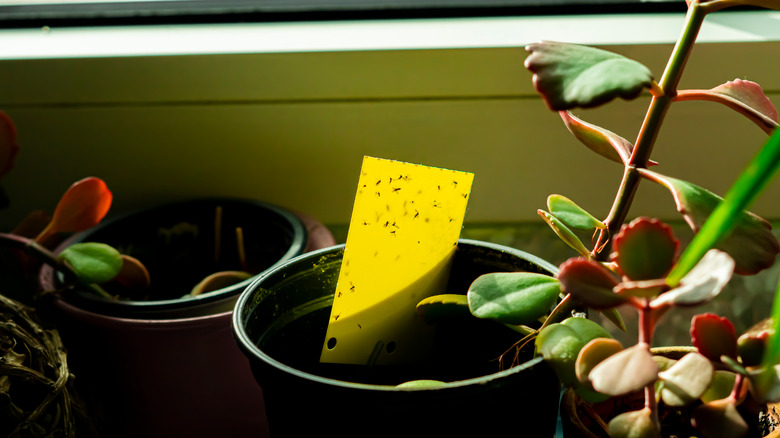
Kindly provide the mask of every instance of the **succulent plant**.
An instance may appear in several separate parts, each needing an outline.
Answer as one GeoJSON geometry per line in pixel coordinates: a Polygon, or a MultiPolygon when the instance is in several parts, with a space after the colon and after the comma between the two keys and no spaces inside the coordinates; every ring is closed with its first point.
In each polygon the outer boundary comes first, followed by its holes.
{"type": "Polygon", "coordinates": [[[562,264],[555,279],[526,273],[492,273],[475,280],[465,300],[474,316],[496,320],[524,334],[514,348],[523,348],[535,340],[535,350],[551,365],[564,385],[573,388],[584,401],[594,403],[629,393],[644,393],[645,407],[616,416],[606,428],[612,438],[661,436],[658,406],[693,406],[692,424],[705,437],[745,437],[749,429],[737,406],[747,398],[762,403],[780,400],[779,360],[780,342],[775,334],[780,323],[780,310],[775,310],[768,326],[738,336],[729,320],[712,314],[695,315],[691,323],[692,346],[697,350],[677,360],[661,358],[651,352],[653,334],[663,315],[677,308],[698,306],[715,298],[735,273],[750,276],[772,265],[780,248],[768,222],[746,210],[780,166],[780,137],[777,111],[757,83],[738,79],[707,90],[681,90],[677,87],[706,14],[739,5],[780,9],[780,2],[771,0],[689,0],[683,31],[659,80],[641,63],[604,50],[567,43],[547,41],[528,45],[525,66],[533,75],[533,84],[550,109],[559,113],[567,129],[590,150],[623,166],[623,177],[617,189],[612,208],[602,221],[563,195],[551,195],[539,215],[561,239],[578,254],[562,264]],[[746,117],[771,136],[723,198],[698,185],[661,173],[650,155],[671,104],[693,99],[721,103],[746,117]],[[668,226],[655,218],[642,217],[628,221],[628,213],[640,182],[654,182],[668,190],[679,212],[696,235],[684,249],[668,226]],[[616,98],[631,99],[649,96],[648,110],[634,143],[607,129],[582,120],[571,110],[601,106],[616,98]],[[636,310],[639,336],[634,345],[624,346],[585,314],[600,312],[620,328],[626,328],[617,307],[636,310]],[[592,232],[592,245],[586,245],[577,235],[592,232]]]}

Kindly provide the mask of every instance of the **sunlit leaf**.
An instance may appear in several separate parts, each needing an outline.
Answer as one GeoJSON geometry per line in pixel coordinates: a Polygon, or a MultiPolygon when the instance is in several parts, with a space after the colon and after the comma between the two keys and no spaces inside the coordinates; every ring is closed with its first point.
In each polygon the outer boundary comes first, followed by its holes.
{"type": "Polygon", "coordinates": [[[649,408],[645,408],[641,410],[623,413],[617,416],[610,421],[608,427],[608,433],[611,438],[656,438],[660,436],[660,432],[657,428],[656,424],[653,420],[653,415],[649,408]]]}
{"type": "MultiPolygon", "coordinates": [[[[735,272],[744,275],[754,274],[772,265],[778,252],[780,252],[780,245],[771,230],[771,225],[765,220],[748,211],[743,211],[736,220],[733,231],[715,247],[729,253],[736,263],[735,272]]],[[[691,183],[662,175],[643,168],[642,175],[666,187],[672,194],[678,210],[693,230],[698,232],[706,220],[723,199],[703,188],[691,183]]]]}
{"type": "Polygon", "coordinates": [[[625,303],[627,298],[612,291],[618,283],[614,276],[597,262],[583,258],[572,258],[563,263],[560,267],[558,278],[564,291],[572,295],[578,302],[595,309],[609,309],[625,303]]]}
{"type": "Polygon", "coordinates": [[[717,250],[710,250],[700,261],[680,282],[678,287],[662,294],[651,302],[653,309],[671,305],[682,306],[695,306],[711,300],[721,292],[730,279],[734,270],[735,262],[727,253],[717,250]]]}
{"type": "Polygon", "coordinates": [[[549,195],[547,201],[547,205],[551,214],[557,218],[566,225],[572,228],[584,230],[603,229],[607,226],[569,199],[561,195],[549,195]]]}
{"type": "Polygon", "coordinates": [[[660,372],[659,377],[663,382],[661,394],[665,403],[671,406],[683,406],[693,402],[699,398],[711,384],[714,374],[714,368],[711,362],[707,358],[700,354],[696,353],[688,353],[667,370],[660,372]]]}
{"type": "Polygon", "coordinates": [[[674,99],[679,101],[694,100],[705,100],[721,103],[739,112],[747,117],[768,133],[772,132],[778,125],[778,116],[776,108],[764,93],[760,85],[754,82],[736,79],[709,90],[680,90],[674,99]]]}
{"type": "Polygon", "coordinates": [[[0,111],[0,178],[7,173],[13,168],[19,148],[17,141],[17,135],[15,127],[12,121],[8,115],[0,111]]]}
{"type": "Polygon", "coordinates": [[[651,86],[653,77],[649,69],[642,64],[618,54],[595,48],[573,44],[547,41],[529,45],[525,47],[530,54],[525,61],[526,68],[534,74],[533,83],[552,111],[560,111],[580,107],[586,108],[600,105],[617,97],[632,99],[638,96],[642,90],[651,86]]]}
{"type": "Polygon", "coordinates": [[[569,131],[583,144],[596,153],[613,161],[623,164],[628,163],[634,147],[632,143],[618,135],[601,127],[583,121],[567,111],[560,111],[559,113],[569,131]]]}
{"type": "Polygon", "coordinates": [[[703,435],[709,438],[744,438],[748,432],[748,425],[738,411],[734,400],[727,398],[704,404],[694,409],[692,416],[692,423],[695,428],[703,433],[703,435]]]}
{"type": "Polygon", "coordinates": [[[556,234],[563,241],[582,256],[587,256],[590,252],[581,241],[563,222],[553,215],[543,210],[539,209],[537,212],[556,234]]]}
{"type": "Polygon", "coordinates": [[[611,356],[592,369],[589,375],[593,388],[597,391],[614,396],[620,395],[639,390],[652,383],[658,379],[658,365],[653,359],[649,346],[644,343],[640,343],[611,356]]]}
{"type": "Polygon", "coordinates": [[[416,311],[421,318],[427,322],[434,324],[440,321],[458,317],[466,316],[471,314],[469,309],[467,296],[462,294],[439,294],[424,299],[419,302],[416,307],[416,311]]]}
{"type": "Polygon", "coordinates": [[[536,350],[555,371],[562,384],[569,387],[577,387],[579,382],[576,376],[575,364],[581,349],[590,341],[597,338],[611,338],[612,336],[599,324],[586,318],[576,317],[570,317],[560,323],[550,324],[539,332],[536,342],[536,350]]]}
{"type": "Polygon", "coordinates": [[[679,245],[679,241],[675,237],[670,227],[656,219],[640,217],[623,227],[613,240],[614,250],[612,259],[618,266],[623,275],[634,281],[663,278],[670,270],[674,263],[679,245]]]}
{"type": "Polygon", "coordinates": [[[597,338],[586,344],[581,350],[575,363],[575,373],[579,382],[589,388],[593,389],[588,377],[593,368],[607,358],[623,350],[622,344],[618,341],[614,339],[604,338],[597,338]]]}
{"type": "Polygon", "coordinates": [[[665,279],[660,279],[633,281],[624,281],[614,288],[615,293],[624,296],[628,296],[642,298],[650,298],[655,297],[666,289],[665,279]]]}
{"type": "Polygon", "coordinates": [[[94,226],[100,222],[108,211],[112,201],[112,195],[104,181],[95,177],[87,177],[71,185],[60,200],[52,216],[52,220],[46,228],[36,237],[36,241],[40,243],[45,241],[49,236],[61,232],[73,232],[85,230],[94,226]]]}
{"type": "MultiPolygon", "coordinates": [[[[706,1],[701,1],[705,12],[714,12],[728,7],[739,6],[755,6],[770,9],[780,10],[780,3],[776,0],[712,0],[706,1]]],[[[686,0],[687,5],[691,5],[691,0],[686,0]]]]}
{"type": "Polygon", "coordinates": [[[396,385],[395,389],[410,389],[429,388],[433,388],[440,387],[446,385],[446,382],[435,380],[415,380],[402,383],[403,384],[396,385]]]}
{"type": "Polygon", "coordinates": [[[546,275],[527,272],[500,272],[485,274],[479,277],[471,284],[467,293],[468,305],[472,314],[480,318],[492,319],[504,323],[517,325],[530,323],[549,312],[558,299],[561,292],[559,281],[553,277],[546,275]]]}
{"type": "Polygon", "coordinates": [[[220,271],[209,275],[203,279],[193,287],[189,294],[191,297],[225,288],[236,284],[246,280],[252,277],[250,273],[243,271],[220,271]]]}
{"type": "Polygon", "coordinates": [[[92,242],[85,242],[72,245],[64,249],[58,256],[58,261],[67,263],[75,273],[81,282],[86,283],[101,283],[106,282],[114,278],[120,271],[123,263],[121,254],[111,246],[102,243],[92,242]]]}
{"type": "Polygon", "coordinates": [[[733,324],[726,318],[710,313],[696,315],[692,318],[691,329],[690,329],[692,344],[702,355],[715,362],[720,362],[721,356],[727,356],[733,358],[737,358],[737,338],[735,329],[733,324]]]}

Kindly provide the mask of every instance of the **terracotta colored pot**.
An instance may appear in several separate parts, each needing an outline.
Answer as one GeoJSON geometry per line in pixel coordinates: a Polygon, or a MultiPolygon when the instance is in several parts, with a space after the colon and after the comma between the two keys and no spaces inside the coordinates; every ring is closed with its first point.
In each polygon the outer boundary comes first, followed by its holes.
{"type": "MultiPolygon", "coordinates": [[[[81,393],[96,415],[96,423],[102,437],[160,437],[267,436],[267,429],[261,390],[256,385],[247,361],[233,339],[230,327],[232,309],[238,295],[251,280],[200,297],[143,302],[110,302],[81,291],[67,291],[53,302],[59,311],[59,325],[81,393]]],[[[77,241],[102,241],[122,247],[141,244],[145,238],[141,234],[152,234],[156,227],[175,228],[182,220],[193,221],[197,211],[211,212],[216,204],[223,206],[223,218],[230,227],[238,221],[251,233],[266,232],[269,242],[277,242],[278,248],[267,251],[266,265],[256,267],[260,272],[302,253],[306,249],[317,249],[335,244],[327,228],[312,218],[253,201],[222,199],[192,201],[146,210],[106,222],[63,243],[57,251],[77,241]],[[155,225],[154,220],[170,214],[175,215],[155,225]]],[[[57,279],[50,267],[41,271],[41,282],[44,288],[54,288],[57,279]]],[[[190,285],[182,285],[180,290],[170,295],[180,296],[188,292],[190,285]]],[[[205,223],[196,223],[200,229],[209,229],[208,217],[205,223]]]]}
{"type": "MultiPolygon", "coordinates": [[[[360,437],[378,433],[383,436],[520,436],[527,432],[533,436],[553,436],[556,426],[559,383],[554,373],[541,358],[531,359],[532,351],[526,351],[522,365],[499,372],[494,360],[516,342],[518,335],[500,325],[468,316],[448,326],[438,326],[431,360],[409,366],[363,366],[320,364],[319,359],[344,249],[343,245],[300,256],[267,272],[250,285],[238,300],[233,319],[234,335],[249,359],[256,379],[263,389],[271,433],[275,437],[302,437],[332,433],[337,436],[360,437]],[[395,384],[422,378],[451,382],[437,388],[396,389],[395,384]]],[[[460,240],[447,289],[448,293],[464,293],[471,282],[482,273],[501,271],[531,271],[552,274],[557,268],[522,251],[477,241],[460,240]]]]}

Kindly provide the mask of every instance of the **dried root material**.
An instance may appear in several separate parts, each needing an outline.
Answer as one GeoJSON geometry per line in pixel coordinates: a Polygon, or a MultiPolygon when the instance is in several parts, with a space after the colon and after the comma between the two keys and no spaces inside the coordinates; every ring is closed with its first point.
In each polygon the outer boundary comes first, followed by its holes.
{"type": "Polygon", "coordinates": [[[71,437],[92,435],[87,417],[73,390],[73,376],[69,371],[63,346],[57,331],[44,329],[37,320],[33,309],[0,294],[0,437],[71,437]]]}

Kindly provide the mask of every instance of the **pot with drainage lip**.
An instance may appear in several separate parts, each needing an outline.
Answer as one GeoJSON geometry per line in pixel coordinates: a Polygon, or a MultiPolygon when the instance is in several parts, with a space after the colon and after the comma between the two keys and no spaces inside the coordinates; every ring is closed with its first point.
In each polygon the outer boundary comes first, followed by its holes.
{"type": "MultiPolygon", "coordinates": [[[[241,349],[248,357],[256,380],[263,390],[270,430],[272,437],[301,436],[329,431],[342,436],[420,436],[429,433],[439,436],[455,433],[461,436],[467,431],[487,436],[533,430],[535,436],[552,436],[555,430],[560,383],[541,357],[533,358],[533,343],[522,351],[520,364],[500,371],[497,359],[517,341],[516,333],[490,321],[466,318],[437,326],[434,343],[427,360],[410,365],[377,365],[372,367],[319,362],[343,254],[344,244],[299,256],[261,275],[239,297],[233,316],[233,333],[241,349]],[[396,385],[413,380],[435,380],[448,382],[436,387],[409,386],[401,389],[396,385]],[[506,422],[487,421],[489,417],[512,419],[506,422]]],[[[483,273],[502,271],[528,271],[554,275],[556,268],[543,260],[518,250],[485,242],[461,239],[455,252],[447,293],[465,293],[470,283],[483,273]]],[[[391,351],[396,347],[389,343],[381,348],[391,351]]]]}

